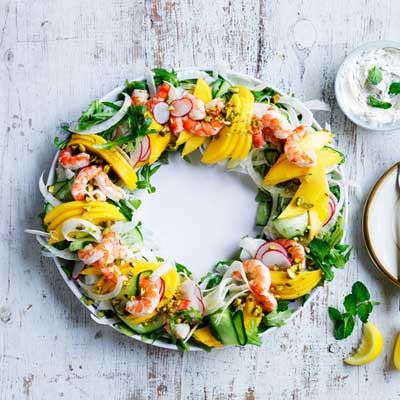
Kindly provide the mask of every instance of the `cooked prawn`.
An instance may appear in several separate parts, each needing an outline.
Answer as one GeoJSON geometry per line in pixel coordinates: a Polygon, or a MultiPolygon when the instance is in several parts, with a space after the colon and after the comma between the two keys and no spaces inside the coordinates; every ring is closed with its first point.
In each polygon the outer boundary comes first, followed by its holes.
{"type": "Polygon", "coordinates": [[[182,132],[184,129],[183,122],[183,118],[181,117],[173,117],[171,116],[169,120],[170,124],[170,128],[172,133],[176,136],[178,136],[180,132],[182,132]]]}
{"type": "MultiPolygon", "coordinates": [[[[102,239],[97,245],[89,244],[82,249],[78,251],[78,256],[84,263],[88,265],[92,265],[101,269],[106,267],[108,264],[112,264],[120,255],[120,240],[118,235],[114,232],[109,232],[104,235],[102,239]]],[[[104,270],[104,274],[110,272],[110,270],[104,270]]]]}
{"type": "Polygon", "coordinates": [[[296,264],[300,265],[300,269],[305,269],[306,265],[306,261],[305,250],[303,245],[293,240],[285,239],[278,239],[274,241],[276,242],[285,248],[289,255],[293,263],[296,264]]]}
{"type": "Polygon", "coordinates": [[[165,101],[168,97],[170,86],[168,83],[164,82],[159,86],[159,88],[156,94],[146,102],[147,107],[151,113],[154,107],[157,103],[165,101]]]}
{"type": "Polygon", "coordinates": [[[305,150],[301,148],[301,141],[307,132],[305,125],[299,125],[287,139],[284,147],[284,151],[288,160],[292,163],[301,167],[312,167],[316,165],[317,156],[314,150],[305,150]]]}
{"type": "Polygon", "coordinates": [[[278,139],[287,139],[292,133],[292,129],[290,124],[288,120],[278,111],[270,107],[266,112],[261,118],[261,122],[264,134],[269,135],[274,135],[278,139]]]}
{"type": "Polygon", "coordinates": [[[148,90],[138,89],[134,89],[131,96],[131,100],[133,105],[145,105],[148,99],[149,95],[147,91],[148,90]]]}
{"type": "MultiPolygon", "coordinates": [[[[254,259],[251,259],[243,261],[243,267],[246,274],[249,280],[249,286],[257,301],[262,307],[264,311],[269,312],[273,310],[277,306],[277,302],[275,298],[269,291],[271,283],[271,277],[269,269],[259,260],[254,259]]],[[[241,274],[237,271],[233,271],[233,277],[236,279],[242,280],[241,274]]]]}
{"type": "Polygon", "coordinates": [[[80,170],[75,179],[72,185],[71,190],[72,195],[76,201],[84,200],[85,196],[87,192],[87,186],[89,182],[96,177],[98,173],[102,171],[102,167],[93,165],[92,166],[88,166],[80,170]]]}
{"type": "Polygon", "coordinates": [[[154,312],[159,303],[161,298],[161,294],[162,284],[160,278],[154,280],[150,277],[143,277],[139,283],[140,292],[140,296],[127,302],[125,309],[130,314],[135,317],[140,317],[148,315],[154,312]]]}
{"type": "Polygon", "coordinates": [[[124,190],[120,187],[114,184],[110,179],[106,173],[101,171],[95,176],[95,180],[98,186],[100,191],[108,198],[114,201],[118,201],[125,198],[126,194],[124,190]]]}
{"type": "Polygon", "coordinates": [[[103,170],[101,166],[94,166],[93,165],[81,169],[77,175],[71,187],[71,193],[75,200],[79,201],[84,200],[86,195],[90,194],[87,190],[87,186],[92,179],[94,179],[98,185],[99,189],[91,193],[92,198],[97,193],[102,200],[109,198],[115,201],[125,198],[126,195],[123,189],[114,184],[103,170]]]}
{"type": "Polygon", "coordinates": [[[265,140],[262,129],[261,121],[254,115],[253,114],[251,126],[252,132],[252,140],[253,144],[256,148],[260,148],[261,147],[265,144],[265,140]]]}
{"type": "Polygon", "coordinates": [[[61,165],[66,168],[73,170],[79,169],[88,166],[90,163],[90,155],[84,152],[74,155],[72,153],[72,149],[69,147],[64,148],[66,149],[61,150],[59,156],[58,160],[61,165]]]}
{"type": "Polygon", "coordinates": [[[206,116],[206,109],[205,105],[203,101],[197,97],[191,94],[187,94],[185,97],[189,98],[191,100],[192,104],[192,108],[190,112],[189,113],[189,118],[196,121],[203,120],[206,116]]]}
{"type": "Polygon", "coordinates": [[[210,121],[197,121],[192,119],[188,117],[183,117],[183,125],[185,130],[197,136],[205,137],[209,137],[218,134],[225,125],[224,121],[221,121],[214,119],[210,121]]]}

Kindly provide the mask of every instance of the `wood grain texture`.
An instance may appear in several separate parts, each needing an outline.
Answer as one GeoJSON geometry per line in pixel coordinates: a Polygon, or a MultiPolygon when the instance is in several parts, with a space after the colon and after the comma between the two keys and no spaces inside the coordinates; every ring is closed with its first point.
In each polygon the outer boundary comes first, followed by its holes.
{"type": "Polygon", "coordinates": [[[350,50],[363,42],[382,38],[395,40],[400,37],[400,3],[396,0],[338,0],[334,1],[302,0],[259,1],[255,0],[138,0],[1,0],[0,5],[0,165],[1,205],[0,246],[2,278],[0,282],[0,399],[110,399],[127,400],[158,399],[382,399],[400,399],[399,375],[391,368],[391,352],[395,330],[400,329],[397,291],[374,270],[363,245],[360,220],[364,201],[372,183],[399,158],[400,132],[374,134],[358,129],[339,112],[334,98],[333,81],[339,63],[350,50]],[[346,270],[338,272],[335,281],[321,291],[314,303],[286,327],[272,334],[261,348],[227,349],[210,353],[181,354],[136,343],[94,323],[65,286],[50,261],[40,258],[37,244],[23,233],[23,228],[37,226],[36,216],[42,206],[36,183],[40,173],[48,166],[54,150],[51,143],[61,122],[75,119],[92,98],[99,97],[145,66],[168,66],[209,65],[222,61],[240,71],[256,75],[289,92],[295,92],[301,99],[322,98],[333,107],[331,115],[322,115],[336,132],[339,147],[347,155],[346,172],[351,183],[348,241],[355,247],[352,259],[346,270]],[[384,356],[371,365],[359,368],[345,367],[341,360],[358,341],[357,335],[348,340],[336,343],[331,334],[332,328],[327,316],[327,305],[338,305],[356,279],[364,281],[381,304],[372,318],[382,329],[386,339],[384,356]]]}

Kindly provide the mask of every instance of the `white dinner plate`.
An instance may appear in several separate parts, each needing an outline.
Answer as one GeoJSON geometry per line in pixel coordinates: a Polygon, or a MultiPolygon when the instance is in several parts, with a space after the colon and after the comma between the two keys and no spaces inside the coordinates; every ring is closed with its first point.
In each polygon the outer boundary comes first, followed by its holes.
{"type": "Polygon", "coordinates": [[[397,172],[399,164],[395,164],[381,176],[372,189],[369,195],[364,209],[363,230],[365,243],[369,254],[373,262],[376,266],[391,282],[400,287],[400,227],[399,223],[400,219],[400,190],[397,185],[397,172]]]}

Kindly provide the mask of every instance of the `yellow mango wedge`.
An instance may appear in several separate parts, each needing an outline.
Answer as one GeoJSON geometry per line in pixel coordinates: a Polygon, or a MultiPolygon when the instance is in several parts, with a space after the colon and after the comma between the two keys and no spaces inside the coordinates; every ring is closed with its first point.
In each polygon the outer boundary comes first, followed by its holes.
{"type": "MultiPolygon", "coordinates": [[[[303,177],[309,172],[309,168],[300,167],[289,162],[283,153],[269,170],[267,174],[264,178],[264,184],[267,186],[273,186],[286,181],[303,177]]],[[[335,150],[329,147],[323,147],[317,151],[317,165],[325,169],[333,167],[342,162],[343,158],[341,154],[335,150]]]]}
{"type": "Polygon", "coordinates": [[[329,188],[324,168],[318,166],[309,169],[308,173],[302,180],[302,182],[299,187],[288,206],[285,209],[278,217],[278,219],[289,218],[295,217],[302,214],[306,211],[312,210],[317,212],[320,221],[326,221],[329,210],[329,188]]]}
{"type": "MultiPolygon", "coordinates": [[[[177,146],[186,143],[182,152],[182,156],[184,157],[197,150],[207,139],[206,137],[202,137],[191,134],[184,131],[180,133],[177,142],[177,146]]],[[[211,87],[201,78],[199,78],[196,83],[196,85],[193,94],[201,100],[206,104],[212,100],[212,94],[211,87]]]]}
{"type": "Polygon", "coordinates": [[[231,126],[225,126],[217,136],[212,138],[203,155],[201,161],[206,164],[212,164],[224,159],[227,154],[227,150],[229,151],[230,147],[230,143],[236,133],[240,119],[240,114],[242,111],[242,102],[238,94],[234,93],[231,97],[227,105],[228,114],[231,113],[235,115],[232,120],[231,126]]]}
{"type": "Polygon", "coordinates": [[[400,370],[400,333],[398,333],[395,343],[393,353],[393,363],[396,369],[400,370]]]}
{"type": "Polygon", "coordinates": [[[68,144],[69,146],[74,145],[83,145],[92,153],[96,154],[108,162],[116,173],[130,190],[132,190],[136,188],[137,175],[126,158],[121,154],[121,150],[117,148],[107,149],[100,149],[96,148],[96,145],[105,144],[106,140],[100,136],[96,135],[85,135],[73,134],[68,144]]]}
{"type": "Polygon", "coordinates": [[[204,326],[206,327],[199,328],[194,332],[193,336],[195,340],[209,347],[217,348],[222,347],[223,347],[223,344],[216,339],[213,335],[211,331],[209,326],[204,326]]]}
{"type": "Polygon", "coordinates": [[[240,135],[240,139],[235,149],[232,153],[231,161],[241,160],[245,159],[250,151],[252,143],[251,125],[251,121],[253,113],[254,107],[254,96],[248,88],[242,86],[238,86],[238,93],[244,105],[243,110],[241,114],[241,118],[240,125],[238,129],[238,134],[240,135]]]}
{"type": "Polygon", "coordinates": [[[290,279],[286,271],[271,271],[271,292],[277,299],[288,300],[293,300],[303,296],[311,291],[315,287],[316,287],[323,277],[320,269],[313,271],[303,271],[297,274],[294,279],[290,279]]]}
{"type": "Polygon", "coordinates": [[[363,325],[363,334],[362,339],[360,345],[353,355],[344,359],[344,362],[349,365],[355,366],[359,366],[367,364],[375,360],[381,353],[383,349],[384,343],[383,337],[381,333],[377,327],[371,322],[368,322],[363,325]]]}

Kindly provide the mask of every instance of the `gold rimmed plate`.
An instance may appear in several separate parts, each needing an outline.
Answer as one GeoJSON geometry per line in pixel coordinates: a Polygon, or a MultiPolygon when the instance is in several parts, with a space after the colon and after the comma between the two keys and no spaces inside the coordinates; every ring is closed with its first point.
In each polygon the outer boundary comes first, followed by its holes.
{"type": "Polygon", "coordinates": [[[376,266],[391,282],[400,288],[400,189],[398,185],[399,164],[395,164],[383,174],[373,187],[367,199],[364,211],[363,224],[363,231],[365,243],[369,254],[373,262],[376,266]]]}

